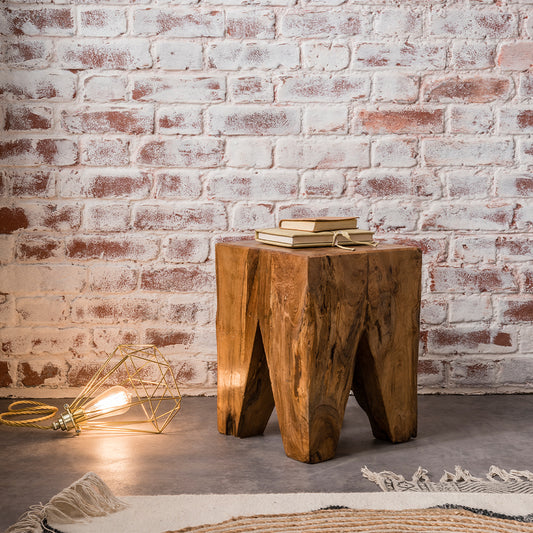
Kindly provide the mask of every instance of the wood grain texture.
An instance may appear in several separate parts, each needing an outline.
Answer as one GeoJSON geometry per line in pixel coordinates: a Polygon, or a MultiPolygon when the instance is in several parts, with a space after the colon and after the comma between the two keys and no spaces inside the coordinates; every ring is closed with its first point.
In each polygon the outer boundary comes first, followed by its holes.
{"type": "Polygon", "coordinates": [[[382,245],[377,249],[359,248],[354,252],[330,248],[291,250],[264,245],[251,241],[216,245],[217,292],[218,410],[218,430],[223,433],[243,437],[262,434],[275,404],[285,451],[288,456],[300,461],[314,463],[332,458],[335,454],[350,388],[367,413],[375,436],[399,443],[416,434],[416,367],[418,352],[418,320],[419,314],[421,253],[415,248],[382,245]]]}

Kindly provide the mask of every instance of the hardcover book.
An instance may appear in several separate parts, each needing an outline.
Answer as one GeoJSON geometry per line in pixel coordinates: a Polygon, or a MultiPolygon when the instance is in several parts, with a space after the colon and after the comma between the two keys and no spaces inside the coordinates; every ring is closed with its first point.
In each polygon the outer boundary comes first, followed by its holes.
{"type": "Polygon", "coordinates": [[[268,228],[256,230],[255,235],[256,240],[263,243],[292,248],[314,247],[344,245],[369,244],[373,243],[373,232],[368,230],[357,229],[334,231],[313,232],[280,228],[268,228]]]}
{"type": "Polygon", "coordinates": [[[348,229],[357,229],[357,217],[318,217],[316,218],[284,219],[280,221],[279,228],[313,232],[339,230],[348,229]]]}

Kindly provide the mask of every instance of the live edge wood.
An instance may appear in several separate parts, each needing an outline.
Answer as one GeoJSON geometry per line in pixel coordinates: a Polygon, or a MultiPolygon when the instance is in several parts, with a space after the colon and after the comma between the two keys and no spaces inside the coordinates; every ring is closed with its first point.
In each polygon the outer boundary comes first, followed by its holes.
{"type": "Polygon", "coordinates": [[[375,437],[398,443],[417,435],[417,370],[421,281],[421,252],[414,247],[381,245],[377,248],[359,247],[353,252],[336,248],[286,249],[248,241],[216,245],[218,386],[218,429],[221,433],[244,437],[262,434],[275,405],[284,447],[287,456],[302,462],[315,463],[332,458],[335,454],[350,389],[367,414],[375,437]]]}

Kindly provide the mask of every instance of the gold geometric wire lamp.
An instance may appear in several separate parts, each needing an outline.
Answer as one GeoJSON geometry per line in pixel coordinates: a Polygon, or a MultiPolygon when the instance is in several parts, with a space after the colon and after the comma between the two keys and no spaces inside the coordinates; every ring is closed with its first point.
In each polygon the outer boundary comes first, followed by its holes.
{"type": "Polygon", "coordinates": [[[161,433],[179,411],[181,404],[181,396],[176,380],[168,363],[155,345],[119,345],[91,379],[73,402],[64,406],[65,412],[49,426],[42,426],[36,423],[53,417],[59,410],[55,407],[32,401],[20,401],[12,403],[6,413],[0,414],[0,422],[8,425],[36,427],[40,429],[69,430],[74,429],[77,434],[86,429],[91,429],[161,433]],[[39,415],[32,419],[16,420],[11,419],[39,415]],[[126,419],[122,417],[127,411],[135,416],[126,419]],[[23,404],[28,407],[20,408],[23,404]]]}

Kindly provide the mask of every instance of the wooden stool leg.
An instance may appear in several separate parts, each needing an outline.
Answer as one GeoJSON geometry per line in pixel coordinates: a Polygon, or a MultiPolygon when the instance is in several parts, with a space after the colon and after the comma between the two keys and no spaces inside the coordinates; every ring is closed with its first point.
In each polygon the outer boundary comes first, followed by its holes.
{"type": "Polygon", "coordinates": [[[368,415],[374,436],[394,442],[403,442],[417,435],[417,369],[419,330],[421,254],[414,250],[369,256],[368,311],[365,332],[358,345],[355,366],[353,388],[356,398],[368,415]]]}
{"type": "Polygon", "coordinates": [[[355,265],[352,257],[347,260],[340,256],[332,261],[326,258],[309,261],[300,259],[289,265],[286,257],[279,265],[272,261],[272,296],[271,301],[272,323],[266,352],[281,433],[286,454],[293,459],[308,463],[315,463],[331,459],[335,454],[352,381],[356,347],[364,317],[366,286],[366,259],[355,265]]]}
{"type": "Polygon", "coordinates": [[[217,297],[218,301],[217,316],[218,387],[217,396],[218,431],[222,433],[245,437],[262,434],[273,410],[274,403],[264,348],[258,317],[258,280],[256,276],[259,254],[245,249],[224,248],[217,256],[217,297]]]}

